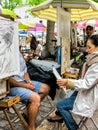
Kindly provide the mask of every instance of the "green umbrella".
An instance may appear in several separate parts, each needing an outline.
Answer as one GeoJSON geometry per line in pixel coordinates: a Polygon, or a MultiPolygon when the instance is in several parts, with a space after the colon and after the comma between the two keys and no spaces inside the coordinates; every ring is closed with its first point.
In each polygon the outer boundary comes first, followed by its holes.
{"type": "Polygon", "coordinates": [[[14,11],[8,9],[2,8],[0,10],[0,14],[6,17],[10,17],[15,19],[19,17],[18,16],[14,11]]]}
{"type": "Polygon", "coordinates": [[[18,28],[22,30],[25,29],[23,30],[30,28],[32,28],[32,25],[24,24],[26,23],[19,22],[18,24],[18,28]]]}

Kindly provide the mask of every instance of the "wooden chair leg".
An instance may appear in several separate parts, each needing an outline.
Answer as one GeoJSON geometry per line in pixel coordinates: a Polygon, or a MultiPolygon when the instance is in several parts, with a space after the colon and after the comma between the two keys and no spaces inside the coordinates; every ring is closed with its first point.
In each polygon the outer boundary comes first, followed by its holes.
{"type": "Polygon", "coordinates": [[[59,123],[59,130],[62,130],[63,128],[63,123],[59,123]]]}
{"type": "Polygon", "coordinates": [[[12,107],[19,118],[25,127],[27,130],[29,126],[23,117],[18,110],[14,104],[12,107]]]}
{"type": "Polygon", "coordinates": [[[5,108],[3,111],[6,117],[7,121],[8,121],[10,126],[12,130],[14,130],[14,127],[8,114],[5,108]]]}

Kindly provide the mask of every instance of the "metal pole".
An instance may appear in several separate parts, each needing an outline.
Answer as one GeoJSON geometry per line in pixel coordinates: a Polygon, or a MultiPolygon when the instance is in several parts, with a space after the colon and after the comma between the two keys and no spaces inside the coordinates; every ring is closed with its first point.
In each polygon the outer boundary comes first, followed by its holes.
{"type": "Polygon", "coordinates": [[[61,0],[61,7],[62,9],[63,0],[61,0]]]}

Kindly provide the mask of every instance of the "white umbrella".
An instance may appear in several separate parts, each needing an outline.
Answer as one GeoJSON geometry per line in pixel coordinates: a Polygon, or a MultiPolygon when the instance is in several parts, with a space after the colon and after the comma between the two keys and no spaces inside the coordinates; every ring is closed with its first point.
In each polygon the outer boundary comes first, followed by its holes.
{"type": "MultiPolygon", "coordinates": [[[[98,5],[97,3],[90,0],[82,0],[76,1],[78,0],[71,1],[67,0],[63,0],[63,8],[69,8],[71,13],[71,21],[79,21],[94,19],[98,18],[98,5]]],[[[56,21],[57,19],[57,9],[56,11],[58,4],[60,7],[60,2],[57,3],[57,0],[49,0],[47,1],[42,4],[38,6],[34,7],[31,9],[32,13],[33,14],[39,17],[47,20],[56,21]]]]}

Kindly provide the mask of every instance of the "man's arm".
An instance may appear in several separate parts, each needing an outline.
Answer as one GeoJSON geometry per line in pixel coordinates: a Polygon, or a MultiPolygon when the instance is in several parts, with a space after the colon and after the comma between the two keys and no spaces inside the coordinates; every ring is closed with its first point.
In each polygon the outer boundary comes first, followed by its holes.
{"type": "Polygon", "coordinates": [[[31,80],[28,73],[25,73],[24,76],[24,78],[27,83],[31,83],[31,80]]]}
{"type": "Polygon", "coordinates": [[[73,44],[71,48],[79,51],[80,52],[86,52],[87,47],[78,47],[74,45],[73,44]]]}
{"type": "Polygon", "coordinates": [[[21,82],[15,80],[11,77],[7,80],[10,82],[11,86],[18,86],[16,87],[20,86],[18,87],[24,87],[25,89],[27,85],[21,82]]]}
{"type": "Polygon", "coordinates": [[[87,47],[77,47],[77,50],[84,53],[85,52],[86,52],[87,47]]]}
{"type": "Polygon", "coordinates": [[[26,83],[23,83],[15,80],[11,77],[10,76],[9,81],[11,85],[11,86],[16,87],[21,87],[33,90],[35,87],[31,81],[26,83]]]}

